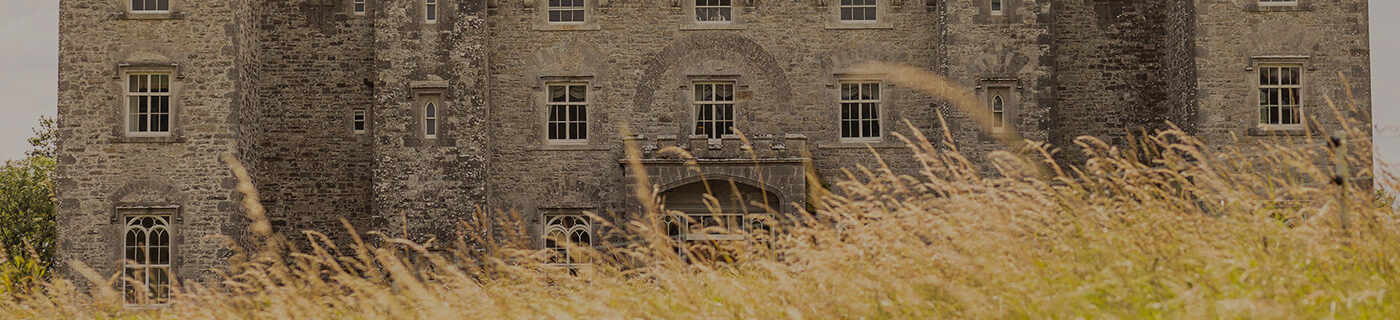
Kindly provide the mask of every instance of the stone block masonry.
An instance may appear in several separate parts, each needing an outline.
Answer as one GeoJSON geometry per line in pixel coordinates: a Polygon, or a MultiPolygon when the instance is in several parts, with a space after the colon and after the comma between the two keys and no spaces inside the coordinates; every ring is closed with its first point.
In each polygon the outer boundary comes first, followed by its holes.
{"type": "Polygon", "coordinates": [[[79,261],[104,274],[118,273],[128,215],[169,215],[175,256],[169,267],[179,279],[205,279],[230,255],[217,236],[241,237],[246,230],[233,177],[218,155],[231,152],[252,171],[276,231],[303,242],[302,230],[315,230],[343,243],[351,234],[343,226],[421,241],[455,237],[464,222],[480,222],[514,210],[542,234],[549,215],[592,212],[605,219],[624,221],[638,206],[630,191],[636,181],[621,163],[626,139],[647,148],[648,174],[658,191],[679,197],[694,184],[734,180],[735,189],[781,200],[779,215],[805,208],[808,169],[827,181],[846,178],[845,169],[886,165],[901,175],[920,169],[897,136],[921,131],[939,142],[949,136],[976,162],[1002,147],[994,138],[1001,133],[974,125],[965,110],[875,75],[852,72],[849,67],[871,61],[896,62],[930,70],[971,89],[989,106],[1000,100],[1003,123],[1031,140],[1053,142],[1066,163],[1080,160],[1074,138],[1089,134],[1121,146],[1130,134],[1179,126],[1217,145],[1250,144],[1269,139],[1294,139],[1349,123],[1370,124],[1364,111],[1336,118],[1323,101],[1344,99],[1343,75],[1363,108],[1369,108],[1369,50],[1366,0],[1302,0],[1283,6],[1240,0],[1003,0],[1000,12],[987,0],[878,0],[870,21],[841,21],[841,1],[733,1],[726,21],[697,21],[694,2],[585,0],[581,8],[551,7],[549,1],[436,0],[367,0],[365,12],[354,12],[353,0],[171,0],[168,10],[134,11],[121,0],[66,0],[61,3],[58,186],[61,261],[79,261]],[[1301,66],[1301,126],[1260,123],[1259,66],[1301,66]],[[129,107],[130,74],[169,74],[169,132],[133,132],[133,115],[151,110],[129,107]],[[580,21],[550,22],[561,10],[580,13],[580,21]],[[550,135],[551,123],[573,131],[566,141],[550,135]],[[691,159],[659,154],[667,146],[689,152],[691,159]],[[732,123],[733,132],[712,132],[716,123],[732,123]],[[852,122],[870,130],[844,130],[852,122]],[[748,142],[725,133],[744,133],[748,142]]]}

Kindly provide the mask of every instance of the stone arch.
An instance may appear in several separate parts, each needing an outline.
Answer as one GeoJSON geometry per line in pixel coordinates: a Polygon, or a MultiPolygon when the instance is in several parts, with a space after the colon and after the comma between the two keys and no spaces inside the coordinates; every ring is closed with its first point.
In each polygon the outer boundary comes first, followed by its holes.
{"type": "MultiPolygon", "coordinates": [[[[117,209],[121,207],[136,207],[183,206],[188,197],[173,185],[168,183],[151,180],[141,180],[128,183],[114,190],[108,197],[108,202],[112,207],[110,211],[111,221],[115,222],[121,219],[117,209]]],[[[175,210],[172,219],[178,221],[180,220],[179,214],[181,210],[175,210]]]]}
{"type": "Polygon", "coordinates": [[[757,76],[771,80],[776,86],[777,98],[790,102],[792,91],[785,72],[775,57],[755,41],[736,34],[717,32],[706,32],[692,34],[677,40],[661,51],[655,54],[645,65],[644,71],[637,84],[637,92],[634,102],[634,111],[651,111],[655,98],[655,94],[664,82],[663,77],[680,63],[677,57],[684,57],[703,50],[718,50],[738,57],[759,71],[757,76]]]}
{"type": "MultiPolygon", "coordinates": [[[[706,175],[695,175],[664,184],[659,187],[659,195],[664,195],[682,190],[683,188],[707,182],[711,183],[710,188],[729,190],[729,182],[732,181],[735,186],[741,189],[741,193],[746,189],[759,191],[761,195],[767,198],[767,206],[773,210],[780,210],[783,202],[783,196],[779,190],[768,184],[749,178],[725,174],[710,174],[706,175]],[[720,187],[715,186],[720,183],[720,187]]],[[[712,194],[717,198],[728,196],[728,194],[712,194]]],[[[746,201],[752,199],[746,199],[745,206],[749,203],[746,201]]]]}

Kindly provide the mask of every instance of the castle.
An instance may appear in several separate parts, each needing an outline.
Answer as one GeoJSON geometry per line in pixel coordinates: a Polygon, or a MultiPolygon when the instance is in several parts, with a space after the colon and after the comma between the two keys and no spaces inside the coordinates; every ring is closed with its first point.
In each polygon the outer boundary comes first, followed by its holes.
{"type": "MultiPolygon", "coordinates": [[[[701,224],[736,220],[758,229],[763,223],[743,215],[707,215],[701,199],[709,180],[714,194],[741,194],[786,212],[805,205],[805,162],[826,179],[839,179],[842,168],[876,165],[875,149],[895,171],[911,172],[919,167],[895,135],[928,132],[947,132],[974,158],[1000,148],[1000,129],[984,130],[957,108],[876,74],[853,72],[849,67],[871,61],[897,62],[932,71],[975,91],[996,116],[996,125],[1067,149],[1082,134],[1121,144],[1129,132],[1176,125],[1211,142],[1248,144],[1263,139],[1298,138],[1339,125],[1323,98],[1344,99],[1343,75],[1362,104],[1369,105],[1370,51],[1366,0],[282,0],[65,0],[61,2],[58,178],[60,261],[79,261],[104,274],[124,273],[152,289],[147,299],[128,298],[129,303],[161,302],[172,279],[203,279],[230,254],[218,237],[243,235],[247,221],[240,211],[236,180],[219,155],[231,153],[252,171],[275,231],[318,230],[344,240],[343,220],[358,228],[418,238],[451,234],[456,223],[481,219],[476,212],[518,211],[537,230],[539,247],[591,241],[597,225],[584,211],[624,220],[637,204],[629,192],[636,180],[623,164],[626,142],[638,144],[649,180],[667,199],[668,208],[695,214],[701,224]],[[660,149],[679,146],[695,155],[698,171],[660,149]]],[[[730,203],[725,212],[752,212],[748,204],[730,203]]],[[[1368,114],[1347,115],[1369,124],[1368,114]]]]}

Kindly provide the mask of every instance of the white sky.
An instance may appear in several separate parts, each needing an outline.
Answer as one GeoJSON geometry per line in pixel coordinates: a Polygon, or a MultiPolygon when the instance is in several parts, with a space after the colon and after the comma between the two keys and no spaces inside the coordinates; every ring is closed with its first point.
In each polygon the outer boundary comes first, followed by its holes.
{"type": "MultiPolygon", "coordinates": [[[[27,139],[40,116],[53,116],[56,112],[57,68],[57,22],[58,0],[0,0],[0,54],[0,97],[4,97],[0,107],[0,160],[20,158],[28,148],[27,139]]],[[[1374,122],[1379,129],[1376,135],[1377,153],[1386,162],[1400,164],[1400,107],[1395,106],[1400,97],[1400,60],[1393,57],[1400,57],[1400,19],[1371,19],[1373,70],[1372,86],[1373,90],[1374,122]]],[[[1400,13],[1400,1],[1379,0],[1370,2],[1371,17],[1393,17],[1400,13]]]]}

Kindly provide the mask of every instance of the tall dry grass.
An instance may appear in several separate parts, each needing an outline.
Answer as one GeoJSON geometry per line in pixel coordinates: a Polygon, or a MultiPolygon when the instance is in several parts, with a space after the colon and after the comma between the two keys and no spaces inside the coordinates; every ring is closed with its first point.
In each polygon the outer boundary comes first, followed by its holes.
{"type": "MultiPolygon", "coordinates": [[[[442,253],[408,241],[369,234],[352,244],[331,244],[314,232],[303,233],[315,246],[300,252],[278,236],[263,233],[265,224],[255,200],[247,203],[251,228],[261,246],[241,249],[218,283],[187,283],[169,307],[150,310],[125,309],[111,286],[116,279],[88,273],[85,280],[100,284],[90,293],[81,293],[70,280],[55,281],[36,294],[15,296],[0,303],[0,311],[18,318],[397,319],[596,319],[1062,318],[1391,318],[1400,313],[1400,222],[1392,209],[1377,206],[1369,190],[1352,182],[1345,189],[1333,183],[1330,149],[1308,141],[1280,139],[1252,147],[1212,153],[1202,142],[1177,130],[1134,139],[1131,148],[1114,147],[1089,137],[1078,139],[1090,159],[1082,166],[1060,167],[1045,144],[1013,142],[1018,149],[988,155],[990,166],[971,161],[947,138],[937,144],[922,136],[902,137],[923,167],[916,175],[897,175],[887,167],[855,168],[859,175],[815,192],[819,210],[784,220],[768,245],[740,246],[737,261],[689,263],[655,222],[664,208],[652,204],[647,218],[614,226],[619,231],[588,254],[593,266],[572,271],[547,265],[546,254],[517,241],[510,223],[498,223],[495,231],[507,235],[462,239],[442,253]],[[494,250],[473,250],[464,243],[485,243],[494,250]],[[1340,225],[1342,208],[1350,214],[1348,229],[1340,225]]],[[[1354,170],[1347,182],[1378,176],[1369,170],[1369,128],[1342,116],[1354,170]]],[[[898,81],[927,86],[950,86],[933,76],[910,71],[898,81]]],[[[979,108],[975,101],[959,102],[956,88],[937,87],[952,92],[941,96],[970,110],[979,108]]],[[[256,200],[256,191],[241,170],[239,190],[256,200]]],[[[642,188],[636,196],[652,200],[655,191],[642,188]]],[[[1335,106],[1338,115],[1355,105],[1335,106]]]]}

